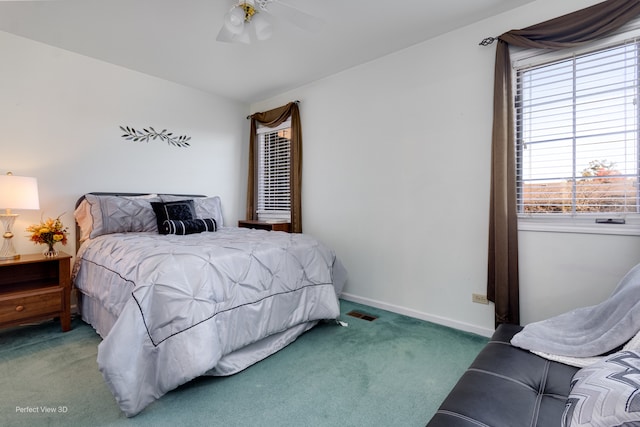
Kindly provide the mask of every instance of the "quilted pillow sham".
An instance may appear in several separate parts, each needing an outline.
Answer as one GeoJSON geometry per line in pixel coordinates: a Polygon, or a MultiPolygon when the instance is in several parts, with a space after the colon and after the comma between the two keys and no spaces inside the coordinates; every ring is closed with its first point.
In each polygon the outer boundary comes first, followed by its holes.
{"type": "Polygon", "coordinates": [[[165,232],[164,223],[169,220],[191,220],[195,218],[195,209],[193,200],[189,199],[190,200],[185,200],[166,202],[151,202],[151,206],[155,214],[157,223],[157,229],[160,234],[169,234],[165,232]]]}
{"type": "Polygon", "coordinates": [[[571,383],[571,389],[562,420],[562,427],[625,426],[640,426],[640,353],[633,351],[621,351],[608,356],[602,360],[580,370],[575,374],[571,383]]]}
{"type": "MultiPolygon", "coordinates": [[[[211,197],[197,197],[193,198],[195,210],[195,218],[205,219],[206,218],[212,218],[216,221],[217,227],[223,227],[223,221],[221,204],[221,200],[219,196],[213,196],[211,197]]],[[[163,202],[168,202],[184,200],[184,196],[164,195],[160,195],[163,202]]]]}
{"type": "Polygon", "coordinates": [[[90,210],[92,208],[85,198],[80,203],[74,212],[74,217],[79,228],[80,233],[79,237],[80,243],[88,239],[92,230],[92,223],[93,223],[90,210]]]}
{"type": "Polygon", "coordinates": [[[161,234],[168,234],[185,235],[206,232],[215,232],[217,228],[215,220],[211,218],[203,219],[194,218],[196,219],[184,220],[165,220],[160,231],[161,234]]]}
{"type": "Polygon", "coordinates": [[[155,215],[151,206],[151,201],[160,199],[158,198],[134,198],[115,196],[107,196],[87,194],[85,200],[89,206],[88,212],[90,216],[90,221],[84,218],[85,229],[90,227],[89,238],[94,238],[106,234],[126,232],[157,232],[158,229],[155,215]]]}

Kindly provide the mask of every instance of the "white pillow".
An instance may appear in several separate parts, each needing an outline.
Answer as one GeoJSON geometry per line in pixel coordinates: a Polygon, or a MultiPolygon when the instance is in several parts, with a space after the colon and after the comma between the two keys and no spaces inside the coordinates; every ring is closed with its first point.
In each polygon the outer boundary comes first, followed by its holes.
{"type": "Polygon", "coordinates": [[[88,194],[84,196],[90,207],[91,225],[90,238],[94,238],[101,235],[107,234],[127,232],[158,232],[157,226],[156,217],[150,203],[152,201],[160,201],[160,198],[132,198],[116,196],[94,195],[88,194]]]}
{"type": "Polygon", "coordinates": [[[152,193],[148,194],[146,194],[131,196],[133,195],[126,195],[120,196],[118,197],[123,197],[129,199],[152,199],[156,200],[159,198],[158,194],[152,193]]]}
{"type": "MultiPolygon", "coordinates": [[[[90,238],[93,228],[93,219],[91,213],[91,205],[85,195],[85,199],[82,200],[74,212],[74,217],[80,229],[79,241],[81,243],[90,238]]],[[[142,194],[144,195],[130,196],[116,196],[127,199],[134,200],[138,199],[150,201],[160,201],[158,194],[142,194]]],[[[117,197],[115,196],[103,196],[91,195],[96,198],[105,197],[117,197]]],[[[100,234],[106,234],[105,232],[100,234]]]]}

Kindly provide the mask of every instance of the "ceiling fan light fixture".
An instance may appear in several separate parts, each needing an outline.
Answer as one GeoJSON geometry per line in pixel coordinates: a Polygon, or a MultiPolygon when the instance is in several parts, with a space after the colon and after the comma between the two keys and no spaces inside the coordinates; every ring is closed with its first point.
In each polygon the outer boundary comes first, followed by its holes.
{"type": "Polygon", "coordinates": [[[233,34],[239,34],[243,31],[245,20],[245,14],[244,10],[240,7],[233,7],[225,16],[224,25],[227,30],[233,34]]]}
{"type": "Polygon", "coordinates": [[[311,31],[319,31],[323,21],[277,0],[234,0],[235,3],[225,16],[223,24],[215,40],[222,42],[235,43],[250,43],[268,39],[274,34],[270,17],[280,15],[286,20],[300,28],[311,31]]]}
{"type": "Polygon", "coordinates": [[[256,37],[259,40],[265,40],[270,38],[273,34],[273,30],[271,24],[263,17],[259,15],[255,15],[253,18],[252,23],[253,24],[256,37]]]}
{"type": "Polygon", "coordinates": [[[244,2],[243,3],[238,5],[238,7],[243,9],[244,11],[244,18],[245,22],[249,23],[257,12],[257,11],[252,3],[253,2],[244,2]]]}
{"type": "Polygon", "coordinates": [[[247,44],[251,44],[252,41],[250,33],[246,28],[243,32],[236,36],[234,36],[233,41],[238,43],[247,44]]]}

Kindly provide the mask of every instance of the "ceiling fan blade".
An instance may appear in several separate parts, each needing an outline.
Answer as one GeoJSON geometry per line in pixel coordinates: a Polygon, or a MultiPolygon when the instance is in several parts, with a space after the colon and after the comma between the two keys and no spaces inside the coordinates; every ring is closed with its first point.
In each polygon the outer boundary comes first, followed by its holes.
{"type": "Polygon", "coordinates": [[[277,18],[283,17],[282,18],[304,30],[312,32],[318,32],[321,30],[325,23],[322,19],[304,12],[294,7],[288,5],[278,0],[272,0],[268,2],[267,11],[277,18]]]}

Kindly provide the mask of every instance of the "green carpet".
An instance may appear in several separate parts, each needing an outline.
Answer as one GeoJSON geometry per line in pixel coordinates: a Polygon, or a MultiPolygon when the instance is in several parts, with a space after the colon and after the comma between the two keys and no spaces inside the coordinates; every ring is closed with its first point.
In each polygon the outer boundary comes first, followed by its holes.
{"type": "Polygon", "coordinates": [[[99,338],[92,328],[75,318],[70,332],[61,333],[57,321],[0,331],[0,424],[11,426],[327,426],[424,426],[457,380],[488,340],[482,337],[347,301],[341,301],[342,319],[349,327],[342,327],[333,322],[322,323],[276,354],[236,375],[221,378],[207,377],[199,378],[165,395],[134,418],[128,419],[121,413],[98,371],[96,361],[99,338]],[[345,314],[354,309],[379,317],[373,321],[354,318],[345,314]]]}

